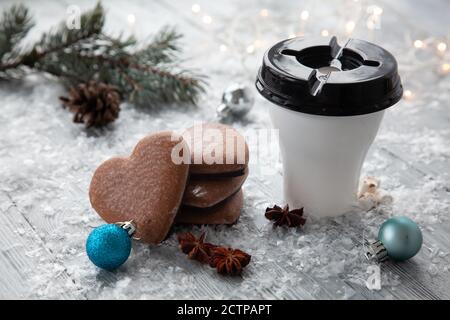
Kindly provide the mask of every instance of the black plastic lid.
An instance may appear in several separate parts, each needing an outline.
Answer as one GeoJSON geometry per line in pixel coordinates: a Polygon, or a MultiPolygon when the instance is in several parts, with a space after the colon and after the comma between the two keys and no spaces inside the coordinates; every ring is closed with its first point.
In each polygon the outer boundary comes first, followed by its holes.
{"type": "Polygon", "coordinates": [[[256,87],[261,94],[273,103],[299,112],[318,115],[335,116],[346,116],[366,114],[382,110],[392,106],[401,99],[403,92],[395,58],[386,50],[374,44],[362,40],[350,39],[341,47],[337,42],[336,37],[327,38],[323,37],[316,39],[295,38],[282,41],[270,48],[265,54],[256,82],[256,87]]]}

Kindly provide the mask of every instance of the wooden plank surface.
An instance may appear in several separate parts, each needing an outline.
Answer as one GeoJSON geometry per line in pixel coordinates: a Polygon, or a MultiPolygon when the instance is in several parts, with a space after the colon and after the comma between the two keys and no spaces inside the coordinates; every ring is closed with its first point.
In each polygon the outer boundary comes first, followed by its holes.
{"type": "Polygon", "coordinates": [[[47,299],[51,298],[82,299],[83,297],[71,291],[71,287],[75,287],[66,270],[56,259],[51,257],[56,254],[48,249],[32,225],[17,208],[13,200],[4,192],[0,192],[0,201],[1,205],[0,210],[2,221],[0,228],[0,242],[2,245],[0,260],[1,271],[0,284],[0,299],[16,299],[25,296],[47,299]],[[51,268],[58,269],[56,276],[48,281],[45,287],[35,287],[33,277],[38,277],[44,268],[51,268]],[[40,259],[43,256],[48,256],[52,265],[40,265],[40,259]],[[52,294],[48,295],[46,290],[50,285],[52,294]],[[57,296],[52,295],[57,292],[57,296]]]}
{"type": "MultiPolygon", "coordinates": [[[[56,112],[56,122],[36,128],[36,137],[41,140],[41,145],[30,139],[30,148],[25,144],[17,144],[7,132],[27,124],[26,115],[7,107],[7,112],[18,123],[11,123],[7,117],[0,117],[0,128],[6,128],[0,138],[0,160],[12,172],[0,171],[0,177],[9,184],[0,186],[0,215],[3,222],[0,226],[0,298],[75,298],[79,299],[118,298],[226,298],[313,299],[450,299],[450,282],[448,261],[450,223],[442,212],[435,223],[419,220],[425,225],[423,250],[411,261],[403,263],[385,263],[381,269],[386,281],[381,291],[369,290],[365,285],[365,269],[369,263],[355,259],[355,255],[362,255],[362,237],[367,221],[371,221],[368,231],[372,234],[385,217],[396,212],[370,213],[361,218],[346,217],[332,221],[327,226],[322,222],[308,224],[303,234],[292,234],[270,229],[262,214],[265,206],[281,199],[282,175],[278,174],[268,179],[257,174],[259,168],[254,164],[244,190],[248,195],[244,212],[239,224],[228,229],[207,228],[211,240],[224,241],[231,245],[247,245],[255,260],[243,279],[224,278],[185,259],[179,252],[173,236],[161,246],[153,247],[135,243],[133,260],[117,272],[102,272],[92,267],[84,254],[84,239],[92,227],[101,224],[100,220],[90,208],[86,194],[90,173],[100,161],[117,152],[128,153],[134,141],[146,133],[142,129],[116,130],[127,137],[112,132],[94,142],[73,127],[69,128],[65,111],[56,112]],[[332,254],[334,244],[321,244],[322,252],[308,252],[318,239],[314,232],[343,242],[335,247],[347,251],[342,269],[326,271],[323,264],[340,262],[338,256],[332,254]],[[92,159],[80,159],[75,145],[66,156],[54,150],[73,141],[83,151],[92,154],[92,159]],[[246,234],[258,235],[246,242],[237,238],[246,234]],[[49,131],[56,128],[62,140],[55,139],[49,131]],[[36,170],[27,169],[30,161],[38,162],[36,170]],[[17,160],[24,163],[23,172],[13,162],[17,160]],[[301,265],[303,256],[313,260],[301,265]],[[160,290],[165,285],[173,290],[160,290]],[[277,252],[285,253],[282,260],[277,252]]],[[[236,78],[253,81],[263,50],[242,60],[237,53],[231,53],[226,62],[218,50],[222,44],[235,43],[226,27],[234,23],[248,23],[249,28],[255,25],[244,18],[246,13],[253,12],[257,15],[260,9],[280,7],[281,13],[298,4],[286,2],[285,7],[270,1],[252,2],[239,12],[239,1],[225,2],[198,1],[202,9],[201,14],[193,14],[190,9],[192,4],[186,1],[128,2],[111,1],[107,3],[110,30],[124,26],[125,13],[133,13],[142,23],[136,33],[145,38],[147,28],[154,30],[167,23],[175,22],[186,36],[185,43],[191,65],[209,74],[211,87],[200,111],[192,110],[182,114],[176,112],[146,117],[132,111],[121,116],[130,125],[135,121],[148,121],[148,132],[196,119],[212,120],[214,107],[225,85],[236,78]],[[208,27],[201,21],[204,14],[212,15],[214,23],[208,27]],[[243,63],[233,68],[228,64],[243,63]],[[234,20],[240,14],[244,20],[234,20]]],[[[399,185],[416,193],[424,183],[436,181],[437,189],[430,194],[436,202],[449,202],[450,159],[443,151],[429,162],[408,150],[409,145],[390,137],[390,132],[405,133],[408,138],[416,131],[428,128],[442,132],[445,140],[450,119],[440,108],[424,113],[408,114],[402,110],[392,112],[385,120],[381,132],[368,157],[369,165],[364,172],[387,179],[387,189],[398,190],[399,185]],[[410,121],[404,121],[405,113],[410,121]]],[[[10,106],[16,99],[22,104],[33,104],[33,90],[43,90],[40,104],[51,105],[43,110],[51,110],[62,88],[51,84],[41,84],[35,89],[29,85],[17,89],[7,85],[1,87],[4,103],[10,106]]],[[[257,110],[252,111],[253,122],[236,124],[239,129],[268,127],[269,123],[264,108],[267,103],[257,97],[257,110]]],[[[53,12],[57,16],[63,14],[69,2],[45,1],[39,4],[25,1],[41,16],[53,12]]],[[[420,27],[433,33],[442,21],[439,14],[420,27]]],[[[59,19],[38,20],[38,30],[44,30],[59,19]]],[[[396,209],[410,210],[402,193],[398,192],[401,206],[396,209]]],[[[448,10],[450,6],[447,2],[438,1],[432,6],[448,10]]],[[[80,1],[80,7],[87,8],[92,4],[88,1],[80,1]]],[[[429,203],[422,206],[434,214],[429,203]]],[[[25,132],[17,139],[31,137],[25,132]]],[[[312,2],[306,1],[299,5],[310,6],[312,2]]],[[[4,1],[0,9],[13,2],[4,1]]],[[[416,12],[413,5],[407,5],[408,9],[416,12]]],[[[394,8],[405,9],[401,3],[394,8]]],[[[246,46],[242,44],[239,50],[246,50],[246,46]]],[[[379,2],[389,8],[388,2],[379,2]]]]}

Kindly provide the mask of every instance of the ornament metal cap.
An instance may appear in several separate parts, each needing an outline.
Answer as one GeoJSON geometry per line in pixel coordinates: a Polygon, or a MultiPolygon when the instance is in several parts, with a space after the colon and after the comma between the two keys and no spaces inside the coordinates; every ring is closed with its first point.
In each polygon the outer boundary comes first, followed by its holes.
{"type": "Polygon", "coordinates": [[[227,118],[229,117],[231,112],[230,107],[225,104],[226,103],[221,103],[217,108],[216,113],[217,111],[217,116],[222,119],[227,118]]]}
{"type": "Polygon", "coordinates": [[[387,260],[388,258],[387,250],[381,242],[381,241],[377,240],[377,241],[367,246],[367,250],[365,254],[366,258],[370,261],[374,260],[378,262],[382,262],[387,260]]]}
{"type": "MultiPolygon", "coordinates": [[[[130,237],[134,234],[136,230],[136,226],[133,222],[133,220],[129,220],[131,221],[121,222],[114,223],[119,226],[125,230],[126,230],[128,234],[130,237]]],[[[132,239],[138,240],[138,238],[134,238],[132,239]]]]}

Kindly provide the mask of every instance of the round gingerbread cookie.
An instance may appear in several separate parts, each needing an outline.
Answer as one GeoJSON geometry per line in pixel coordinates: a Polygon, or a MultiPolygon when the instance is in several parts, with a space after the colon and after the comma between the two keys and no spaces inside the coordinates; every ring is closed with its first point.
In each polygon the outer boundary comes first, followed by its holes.
{"type": "Polygon", "coordinates": [[[249,149],[244,137],[235,129],[226,125],[218,123],[204,123],[195,125],[187,130],[182,134],[185,140],[188,144],[191,152],[191,161],[190,174],[220,174],[241,171],[247,166],[249,159],[249,149]]]}
{"type": "Polygon", "coordinates": [[[246,167],[241,173],[240,175],[230,177],[209,175],[191,176],[187,184],[185,192],[183,197],[182,204],[193,207],[202,208],[212,207],[222,201],[234,194],[240,189],[248,176],[248,168],[246,167]]]}
{"type": "Polygon", "coordinates": [[[243,205],[243,193],[241,189],[238,192],[213,207],[207,208],[197,208],[186,206],[182,206],[174,222],[180,224],[212,225],[227,224],[227,225],[236,223],[240,216],[243,205]]]}

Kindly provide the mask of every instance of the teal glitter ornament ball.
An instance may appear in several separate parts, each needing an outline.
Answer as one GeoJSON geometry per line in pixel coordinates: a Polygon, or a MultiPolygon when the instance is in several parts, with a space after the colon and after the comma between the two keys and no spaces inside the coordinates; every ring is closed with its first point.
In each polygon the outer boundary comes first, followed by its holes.
{"type": "Polygon", "coordinates": [[[100,268],[111,271],[121,266],[129,257],[131,250],[131,239],[127,231],[123,228],[115,224],[107,224],[96,228],[91,232],[86,242],[86,251],[89,258],[94,264],[100,268]]]}
{"type": "Polygon", "coordinates": [[[423,242],[422,233],[420,229],[416,223],[407,217],[403,216],[397,216],[385,221],[380,228],[378,235],[378,239],[386,249],[388,256],[393,259],[399,261],[403,261],[413,257],[417,254],[421,247],[423,242]]]}

